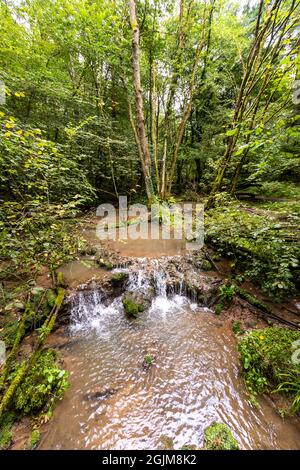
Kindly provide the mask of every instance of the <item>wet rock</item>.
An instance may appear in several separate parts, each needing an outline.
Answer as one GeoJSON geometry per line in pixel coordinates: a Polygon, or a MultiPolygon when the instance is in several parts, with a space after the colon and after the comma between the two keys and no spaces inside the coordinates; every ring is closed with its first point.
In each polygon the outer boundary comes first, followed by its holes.
{"type": "Polygon", "coordinates": [[[130,292],[125,295],[125,296],[122,301],[126,314],[130,317],[137,318],[140,312],[141,313],[142,312],[147,308],[148,304],[147,300],[144,299],[139,293],[135,292],[130,292]]]}
{"type": "Polygon", "coordinates": [[[126,274],[123,272],[119,272],[112,276],[111,281],[113,285],[120,285],[118,284],[123,283],[126,278],[128,278],[128,274],[126,277],[126,274]]]}
{"type": "Polygon", "coordinates": [[[100,258],[96,260],[98,265],[101,267],[103,267],[107,269],[108,270],[112,270],[114,267],[113,263],[111,261],[101,258],[100,258]]]}
{"type": "Polygon", "coordinates": [[[96,391],[96,392],[92,394],[88,394],[84,396],[84,399],[89,401],[92,400],[103,400],[108,398],[113,395],[117,392],[117,389],[106,388],[100,391],[96,391]]]}

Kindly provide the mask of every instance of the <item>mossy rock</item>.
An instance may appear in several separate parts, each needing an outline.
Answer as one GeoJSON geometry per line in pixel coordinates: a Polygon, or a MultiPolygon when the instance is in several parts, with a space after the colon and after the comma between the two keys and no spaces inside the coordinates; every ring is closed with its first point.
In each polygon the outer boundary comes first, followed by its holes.
{"type": "Polygon", "coordinates": [[[108,270],[112,270],[114,266],[113,265],[110,261],[102,258],[98,258],[100,259],[97,259],[97,263],[99,266],[104,268],[108,270]]]}
{"type": "Polygon", "coordinates": [[[123,272],[119,272],[115,274],[114,274],[111,279],[111,282],[113,286],[118,286],[124,283],[124,282],[127,278],[126,274],[123,272]]]}
{"type": "Polygon", "coordinates": [[[139,314],[143,311],[144,311],[145,307],[143,304],[138,302],[134,300],[130,294],[124,297],[122,301],[126,314],[130,317],[137,318],[139,314]]]}
{"type": "Polygon", "coordinates": [[[225,424],[221,423],[213,423],[205,429],[204,434],[204,450],[239,450],[239,446],[237,442],[233,436],[231,430],[225,424]]]}
{"type": "Polygon", "coordinates": [[[209,260],[205,259],[202,262],[201,266],[202,270],[206,271],[210,271],[213,270],[213,266],[211,262],[209,260]]]}

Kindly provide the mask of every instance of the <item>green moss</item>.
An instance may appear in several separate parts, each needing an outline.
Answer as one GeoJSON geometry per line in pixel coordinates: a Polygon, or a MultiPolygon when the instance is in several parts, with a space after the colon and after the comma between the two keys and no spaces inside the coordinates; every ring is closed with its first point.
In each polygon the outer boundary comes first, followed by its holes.
{"type": "Polygon", "coordinates": [[[300,364],[293,360],[293,355],[299,350],[300,332],[277,327],[271,327],[263,329],[255,330],[248,333],[240,342],[238,347],[240,354],[246,384],[250,393],[254,395],[262,393],[266,391],[273,392],[278,391],[287,393],[291,400],[292,411],[298,411],[300,408],[300,364]]]}
{"type": "Polygon", "coordinates": [[[118,285],[122,284],[125,279],[125,273],[121,272],[118,272],[120,273],[116,273],[113,277],[112,275],[111,281],[113,285],[118,285]]]}
{"type": "Polygon", "coordinates": [[[6,449],[9,445],[12,439],[12,427],[14,423],[16,418],[14,413],[12,412],[8,412],[6,413],[5,413],[0,421],[0,450],[2,450],[6,449]]]}
{"type": "Polygon", "coordinates": [[[55,401],[63,396],[64,393],[68,386],[67,372],[59,368],[56,363],[58,355],[54,350],[49,349],[43,351],[41,355],[37,361],[27,374],[14,395],[13,402],[14,408],[24,414],[36,414],[51,409],[55,401]]]}
{"type": "Polygon", "coordinates": [[[210,271],[214,268],[213,267],[212,263],[208,260],[204,259],[201,266],[202,270],[206,271],[210,271]]]}
{"type": "Polygon", "coordinates": [[[33,450],[36,448],[40,440],[40,432],[38,429],[34,429],[31,434],[28,443],[28,449],[33,450]]]}
{"type": "Polygon", "coordinates": [[[143,305],[140,304],[128,297],[124,297],[123,302],[124,309],[128,316],[136,318],[138,317],[139,313],[143,311],[144,309],[143,305]]]}
{"type": "Polygon", "coordinates": [[[12,346],[13,344],[18,330],[19,322],[18,320],[14,321],[10,321],[2,325],[3,330],[0,333],[0,340],[3,340],[6,344],[8,346],[12,346]]]}
{"type": "Polygon", "coordinates": [[[225,424],[219,423],[214,423],[205,429],[204,436],[204,442],[206,450],[240,450],[237,442],[233,436],[231,431],[225,424]]]}

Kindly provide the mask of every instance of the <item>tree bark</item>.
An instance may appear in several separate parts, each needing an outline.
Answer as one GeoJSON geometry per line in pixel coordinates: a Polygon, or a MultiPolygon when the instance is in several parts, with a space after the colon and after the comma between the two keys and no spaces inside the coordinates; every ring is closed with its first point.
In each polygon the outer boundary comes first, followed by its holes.
{"type": "Polygon", "coordinates": [[[148,200],[151,201],[154,199],[154,192],[151,171],[151,158],[146,134],[145,123],[144,109],[142,91],[141,83],[140,62],[139,30],[136,12],[136,7],[135,0],[129,0],[128,3],[129,6],[130,20],[132,32],[132,64],[134,84],[136,108],[137,133],[142,157],[142,166],[148,200]]]}

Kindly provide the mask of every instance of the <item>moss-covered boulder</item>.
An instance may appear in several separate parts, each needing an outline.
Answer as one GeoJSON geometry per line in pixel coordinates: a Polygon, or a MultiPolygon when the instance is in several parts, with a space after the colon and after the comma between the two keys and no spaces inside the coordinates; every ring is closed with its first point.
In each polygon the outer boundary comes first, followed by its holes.
{"type": "Polygon", "coordinates": [[[210,271],[213,270],[213,266],[211,262],[209,260],[205,259],[203,259],[202,264],[201,266],[202,270],[206,271],[210,271]]]}
{"type": "Polygon", "coordinates": [[[122,301],[126,314],[130,317],[137,318],[139,314],[140,313],[144,311],[146,307],[146,304],[143,299],[138,295],[134,293],[130,293],[126,294],[122,301]]]}
{"type": "Polygon", "coordinates": [[[215,422],[206,428],[204,432],[204,450],[240,450],[237,442],[233,436],[231,431],[225,424],[221,423],[217,423],[215,422]]]}
{"type": "Polygon", "coordinates": [[[127,280],[128,276],[129,275],[125,275],[127,274],[123,272],[119,272],[115,274],[111,277],[111,282],[113,286],[118,287],[122,285],[127,280]]]}

